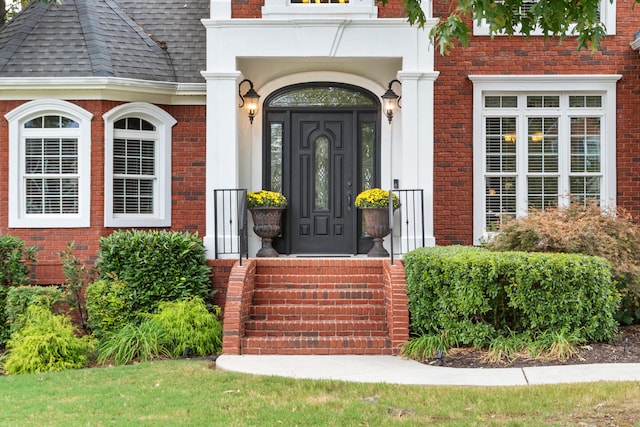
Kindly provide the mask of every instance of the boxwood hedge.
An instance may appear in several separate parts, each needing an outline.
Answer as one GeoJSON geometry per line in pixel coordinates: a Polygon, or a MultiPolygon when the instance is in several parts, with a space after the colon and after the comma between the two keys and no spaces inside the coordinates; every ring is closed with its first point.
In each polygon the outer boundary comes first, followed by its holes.
{"type": "Polygon", "coordinates": [[[461,344],[483,347],[497,337],[514,333],[525,333],[534,336],[542,333],[555,331],[574,335],[583,341],[596,341],[611,340],[618,325],[613,317],[621,300],[612,280],[610,265],[603,258],[583,255],[515,252],[491,252],[481,248],[452,246],[419,249],[405,255],[404,260],[407,277],[407,288],[412,331],[416,336],[446,334],[450,340],[461,344]]]}

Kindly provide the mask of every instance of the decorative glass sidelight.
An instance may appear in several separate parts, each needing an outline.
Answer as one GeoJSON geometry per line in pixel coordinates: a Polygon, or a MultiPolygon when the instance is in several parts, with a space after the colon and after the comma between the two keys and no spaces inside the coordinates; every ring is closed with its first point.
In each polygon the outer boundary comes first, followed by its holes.
{"type": "Polygon", "coordinates": [[[316,210],[329,210],[329,139],[325,136],[319,136],[315,142],[315,169],[314,206],[316,210]]]}
{"type": "Polygon", "coordinates": [[[270,172],[271,173],[270,180],[270,190],[277,192],[282,193],[282,163],[283,141],[283,124],[278,122],[270,123],[270,157],[271,161],[270,172]]]}
{"type": "Polygon", "coordinates": [[[361,174],[361,186],[360,191],[370,189],[375,187],[375,181],[374,183],[375,173],[375,132],[376,126],[374,122],[361,122],[361,127],[360,154],[361,158],[360,162],[361,174]]]}

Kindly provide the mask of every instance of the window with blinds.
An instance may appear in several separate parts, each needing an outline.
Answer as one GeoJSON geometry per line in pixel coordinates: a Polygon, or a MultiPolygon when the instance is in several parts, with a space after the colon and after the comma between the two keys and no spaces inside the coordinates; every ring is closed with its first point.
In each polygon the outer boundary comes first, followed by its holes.
{"type": "Polygon", "coordinates": [[[154,214],[154,189],[157,180],[156,169],[156,143],[157,139],[155,126],[146,120],[128,117],[119,120],[114,123],[113,158],[113,214],[154,214]]]}
{"type": "Polygon", "coordinates": [[[505,96],[490,95],[484,97],[483,124],[485,199],[485,226],[488,231],[503,223],[506,218],[516,217],[518,212],[555,207],[564,199],[585,204],[594,201],[599,202],[601,198],[602,173],[603,120],[602,95],[549,94],[545,95],[518,94],[505,96]]]}

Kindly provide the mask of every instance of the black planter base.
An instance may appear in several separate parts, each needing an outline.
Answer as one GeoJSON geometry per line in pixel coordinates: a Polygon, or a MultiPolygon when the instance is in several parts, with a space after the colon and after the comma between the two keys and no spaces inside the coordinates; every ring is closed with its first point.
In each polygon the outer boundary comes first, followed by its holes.
{"type": "Polygon", "coordinates": [[[270,238],[263,238],[262,241],[262,248],[257,252],[256,257],[279,257],[279,253],[272,247],[272,239],[270,238]]]}
{"type": "Polygon", "coordinates": [[[372,248],[367,254],[368,257],[389,257],[389,253],[388,252],[383,246],[383,238],[373,238],[373,246],[372,248]]]}

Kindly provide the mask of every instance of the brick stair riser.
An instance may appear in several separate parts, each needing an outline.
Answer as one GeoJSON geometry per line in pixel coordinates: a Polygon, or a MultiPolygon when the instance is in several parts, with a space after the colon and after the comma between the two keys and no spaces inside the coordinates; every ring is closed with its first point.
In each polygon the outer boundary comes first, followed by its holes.
{"type": "Polygon", "coordinates": [[[318,355],[331,354],[335,355],[346,354],[378,355],[391,354],[390,342],[388,338],[380,337],[282,337],[278,338],[264,337],[248,337],[242,339],[243,354],[279,354],[318,355]]]}
{"type": "Polygon", "coordinates": [[[291,289],[287,290],[279,289],[256,289],[253,294],[253,305],[259,305],[298,304],[303,305],[310,304],[314,305],[323,304],[331,305],[352,304],[384,304],[385,295],[384,290],[311,290],[299,289],[295,290],[291,289]]]}
{"type": "Polygon", "coordinates": [[[371,274],[354,276],[344,275],[298,275],[294,276],[285,274],[277,275],[266,275],[257,273],[255,279],[255,288],[289,288],[293,287],[308,288],[318,288],[322,289],[366,287],[379,288],[383,287],[381,278],[381,274],[371,274]]]}
{"type": "Polygon", "coordinates": [[[337,305],[333,306],[325,305],[307,305],[303,306],[299,305],[263,305],[250,307],[249,314],[250,320],[285,321],[313,321],[324,320],[357,321],[361,320],[380,321],[386,321],[386,308],[382,305],[337,305]]]}
{"type": "Polygon", "coordinates": [[[296,322],[290,321],[251,321],[247,322],[245,331],[247,336],[386,336],[388,333],[385,322],[379,321],[362,320],[358,321],[300,321],[296,322]]]}

